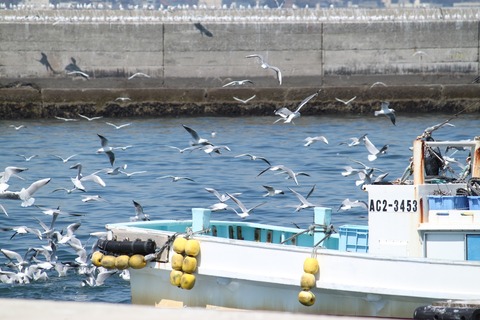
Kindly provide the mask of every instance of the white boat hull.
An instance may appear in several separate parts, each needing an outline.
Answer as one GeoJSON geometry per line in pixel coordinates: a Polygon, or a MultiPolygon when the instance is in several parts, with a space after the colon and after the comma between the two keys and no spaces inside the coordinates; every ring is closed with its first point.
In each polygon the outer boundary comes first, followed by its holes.
{"type": "MultiPolygon", "coordinates": [[[[449,300],[480,300],[480,262],[438,260],[419,258],[380,257],[366,253],[340,252],[335,250],[321,249],[317,250],[317,257],[320,267],[315,287],[311,290],[316,296],[315,305],[307,307],[299,303],[300,279],[303,273],[303,263],[306,258],[311,256],[312,249],[301,247],[202,236],[195,238],[200,241],[201,247],[195,285],[191,290],[185,290],[171,285],[169,278],[172,269],[169,262],[153,262],[139,270],[131,270],[132,304],[154,305],[169,302],[175,302],[179,305],[191,307],[206,307],[210,306],[252,310],[267,310],[300,313],[411,318],[416,308],[436,301],[449,300]]],[[[153,235],[156,231],[150,233],[140,234],[131,233],[131,237],[142,238],[153,235]]],[[[171,237],[173,233],[163,232],[171,237]]]]}

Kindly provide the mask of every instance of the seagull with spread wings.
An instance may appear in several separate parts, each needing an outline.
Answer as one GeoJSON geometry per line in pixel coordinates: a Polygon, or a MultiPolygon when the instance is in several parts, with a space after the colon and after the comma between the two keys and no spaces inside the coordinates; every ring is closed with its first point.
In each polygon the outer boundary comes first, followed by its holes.
{"type": "Polygon", "coordinates": [[[282,75],[281,70],[277,67],[270,65],[266,62],[262,55],[258,54],[250,54],[252,55],[247,55],[246,58],[257,58],[259,62],[261,67],[264,69],[270,69],[276,72],[277,79],[280,86],[282,83],[282,75]]]}
{"type": "Polygon", "coordinates": [[[275,110],[275,115],[277,115],[281,117],[274,122],[275,123],[279,121],[284,120],[284,123],[293,123],[293,120],[300,117],[301,116],[300,112],[301,108],[305,105],[312,99],[317,96],[318,96],[318,92],[315,93],[305,98],[298,106],[296,110],[292,112],[288,109],[284,107],[276,111],[275,110]]]}

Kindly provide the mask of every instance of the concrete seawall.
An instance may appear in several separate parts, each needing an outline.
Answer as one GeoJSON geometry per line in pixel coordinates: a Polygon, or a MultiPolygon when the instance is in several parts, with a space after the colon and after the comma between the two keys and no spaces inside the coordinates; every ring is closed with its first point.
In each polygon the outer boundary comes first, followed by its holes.
{"type": "Polygon", "coordinates": [[[467,106],[470,113],[480,110],[478,84],[472,83],[479,73],[480,39],[480,9],[367,10],[292,10],[217,10],[139,11],[61,11],[55,10],[33,11],[0,11],[0,118],[65,116],[80,111],[95,114],[122,116],[211,115],[271,114],[280,107],[296,105],[306,96],[322,88],[321,95],[302,113],[347,112],[370,112],[378,107],[380,101],[389,100],[398,111],[418,112],[434,110],[452,112],[467,106]],[[273,69],[262,69],[256,58],[246,59],[246,55],[259,53],[271,64],[282,69],[283,80],[280,86],[273,69]],[[222,88],[227,82],[250,78],[255,85],[222,88]],[[357,95],[354,105],[346,107],[336,101],[336,97],[346,100],[357,95]],[[245,99],[255,94],[256,98],[247,105],[234,101],[233,96],[245,99]],[[76,70],[88,74],[88,79],[69,72],[76,70]],[[148,76],[129,78],[139,72],[148,76]],[[117,97],[127,97],[131,100],[119,101],[117,97]],[[371,87],[377,81],[387,84],[371,87]],[[195,26],[199,21],[205,30],[195,26]]]}

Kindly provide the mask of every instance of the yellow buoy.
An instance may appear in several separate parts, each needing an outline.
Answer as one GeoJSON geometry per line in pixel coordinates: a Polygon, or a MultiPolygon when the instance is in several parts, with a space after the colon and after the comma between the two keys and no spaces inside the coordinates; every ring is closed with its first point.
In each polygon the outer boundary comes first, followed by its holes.
{"type": "Polygon", "coordinates": [[[103,257],[104,256],[102,252],[98,251],[96,251],[92,254],[91,261],[96,267],[98,267],[102,266],[101,261],[103,257]]]}
{"type": "Polygon", "coordinates": [[[132,255],[129,260],[129,266],[134,269],[140,269],[146,266],[147,263],[144,256],[139,254],[134,254],[136,255],[132,255]]]}
{"type": "Polygon", "coordinates": [[[304,272],[301,278],[300,285],[303,290],[309,290],[315,286],[316,282],[316,279],[314,274],[304,272]]]}
{"type": "Polygon", "coordinates": [[[183,260],[182,268],[180,269],[186,273],[194,273],[197,267],[197,259],[193,257],[189,256],[186,256],[183,260]]]}
{"type": "Polygon", "coordinates": [[[305,259],[303,267],[305,273],[316,274],[319,270],[319,264],[317,259],[315,258],[310,257],[305,259]]]}
{"type": "Polygon", "coordinates": [[[189,290],[193,288],[195,284],[196,277],[192,274],[184,273],[181,277],[180,286],[181,288],[189,290]]]}
{"type": "Polygon", "coordinates": [[[198,240],[194,239],[188,239],[185,245],[185,254],[189,256],[195,257],[199,254],[200,250],[200,244],[198,240]]]}
{"type": "Polygon", "coordinates": [[[107,269],[111,269],[115,268],[115,264],[116,258],[115,256],[108,255],[104,255],[101,261],[101,266],[107,269]]]}
{"type": "Polygon", "coordinates": [[[170,283],[174,286],[180,287],[181,281],[181,279],[184,273],[182,271],[176,270],[172,270],[170,274],[170,283]]]}
{"type": "Polygon", "coordinates": [[[187,239],[186,239],[182,237],[176,237],[173,243],[173,249],[175,252],[180,254],[184,253],[185,249],[185,244],[186,246],[187,239]]]}
{"type": "Polygon", "coordinates": [[[184,262],[184,257],[182,254],[174,253],[171,260],[172,269],[177,270],[182,270],[183,260],[184,262]]]}
{"type": "Polygon", "coordinates": [[[129,266],[129,256],[127,255],[119,255],[121,256],[117,256],[115,260],[115,267],[120,270],[123,270],[128,268],[129,266]]]}
{"type": "Polygon", "coordinates": [[[298,298],[299,302],[303,305],[308,306],[312,306],[315,302],[315,295],[310,291],[303,290],[299,292],[298,298]]]}

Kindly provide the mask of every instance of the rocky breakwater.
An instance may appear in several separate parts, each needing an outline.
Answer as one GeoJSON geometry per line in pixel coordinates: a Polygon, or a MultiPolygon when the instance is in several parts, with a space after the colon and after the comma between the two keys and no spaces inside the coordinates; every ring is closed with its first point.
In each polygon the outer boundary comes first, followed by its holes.
{"type": "Polygon", "coordinates": [[[117,117],[150,116],[208,115],[212,116],[271,115],[281,107],[295,108],[305,97],[319,91],[319,95],[302,110],[303,115],[330,113],[368,113],[378,109],[381,101],[388,101],[398,112],[423,112],[430,111],[455,112],[467,108],[467,112],[478,112],[480,91],[476,82],[479,71],[480,9],[425,9],[419,10],[397,9],[372,10],[352,9],[283,9],[275,10],[259,8],[241,10],[205,9],[190,10],[127,11],[89,10],[45,10],[29,11],[5,10],[0,12],[0,116],[4,119],[66,117],[79,113],[117,117]],[[261,54],[265,62],[281,69],[281,81],[274,69],[264,68],[259,59],[245,58],[251,54],[261,54]],[[244,85],[224,86],[233,80],[252,80],[244,85]]]}

